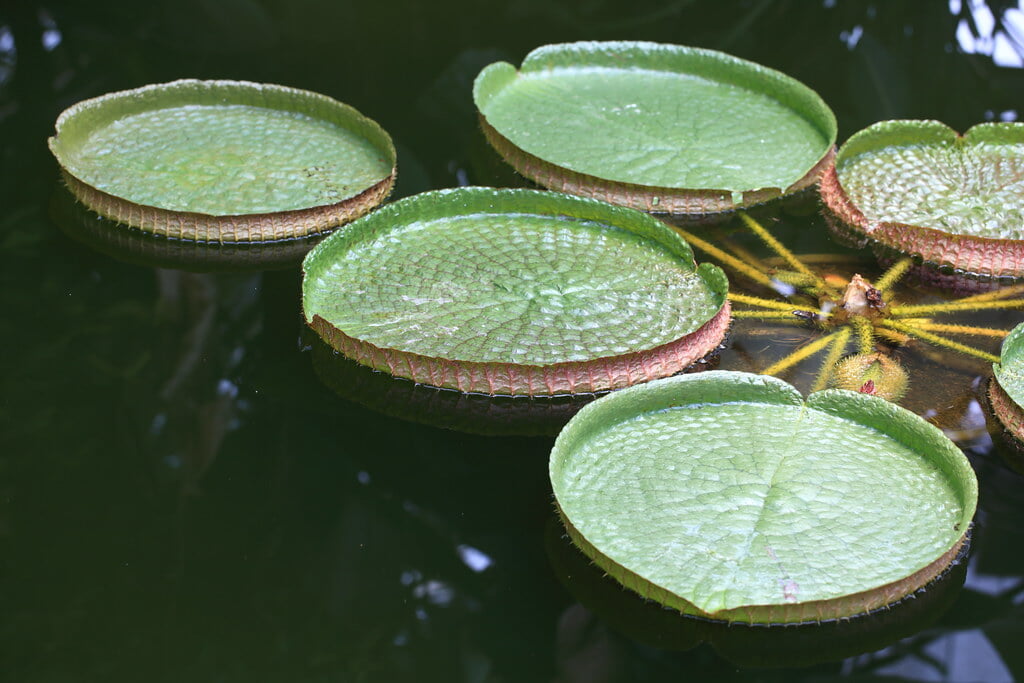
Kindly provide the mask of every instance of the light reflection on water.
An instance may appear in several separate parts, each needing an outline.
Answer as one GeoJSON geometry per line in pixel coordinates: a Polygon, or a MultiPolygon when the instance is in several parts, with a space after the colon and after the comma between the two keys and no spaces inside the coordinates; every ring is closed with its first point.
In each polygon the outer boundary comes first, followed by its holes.
{"type": "Polygon", "coordinates": [[[959,17],[955,33],[957,44],[964,53],[989,56],[997,66],[1017,68],[1024,67],[1024,2],[1015,7],[1003,2],[992,2],[997,7],[997,12],[984,0],[950,0],[949,5],[952,15],[959,17]]]}

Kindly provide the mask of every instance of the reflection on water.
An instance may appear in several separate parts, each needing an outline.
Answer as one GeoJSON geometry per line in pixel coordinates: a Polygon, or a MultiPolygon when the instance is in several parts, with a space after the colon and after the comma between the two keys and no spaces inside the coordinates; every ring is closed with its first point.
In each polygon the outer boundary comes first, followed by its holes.
{"type": "MultiPolygon", "coordinates": [[[[978,54],[991,57],[995,64],[1002,67],[1024,68],[1024,3],[1016,3],[997,0],[990,2],[983,0],[950,0],[949,5],[952,15],[959,17],[956,28],[956,41],[962,51],[968,54],[978,54]]],[[[1002,120],[1015,120],[1015,117],[1002,120]]]]}
{"type": "Polygon", "coordinates": [[[957,598],[966,576],[966,547],[950,567],[933,581],[895,605],[865,615],[822,623],[767,627],[719,623],[683,616],[656,603],[643,600],[606,575],[575,547],[564,534],[559,520],[551,519],[546,539],[549,556],[556,575],[586,609],[600,615],[611,626],[633,640],[663,649],[685,651],[706,643],[731,662],[748,667],[766,667],[807,666],[821,662],[837,661],[882,648],[928,627],[948,609],[957,598]]]}
{"type": "MultiPolygon", "coordinates": [[[[501,58],[514,62],[541,43],[582,39],[646,39],[724,49],[789,73],[817,89],[838,114],[841,139],[881,117],[937,117],[959,130],[989,118],[1017,117],[1024,70],[1006,68],[958,43],[959,21],[982,38],[968,0],[953,11],[926,11],[917,2],[761,2],[554,3],[532,0],[509,3],[327,3],[262,0],[129,3],[52,1],[43,5],[16,2],[0,8],[0,307],[0,337],[5,343],[0,380],[0,681],[533,681],[826,680],[847,676],[962,681],[1017,679],[1023,676],[1024,485],[981,430],[983,384],[991,369],[917,346],[896,353],[912,375],[908,405],[933,418],[965,444],[980,479],[981,497],[966,582],[940,617],[877,651],[803,666],[794,658],[773,669],[743,667],[704,644],[685,651],[621,635],[615,625],[637,602],[602,615],[562,585],[546,555],[544,538],[552,507],[546,465],[551,438],[472,435],[392,418],[338,397],[318,380],[304,343],[297,267],[274,272],[190,273],[91,248],[67,237],[47,216],[58,172],[44,145],[59,111],[84,97],[179,77],[248,79],[313,89],[352,103],[391,131],[399,147],[399,195],[458,184],[522,184],[488,149],[475,124],[468,87],[480,65],[501,58]]],[[[775,231],[798,253],[848,254],[847,268],[877,273],[867,252],[836,247],[813,205],[805,211],[766,210],[775,231]]],[[[738,325],[720,367],[740,370],[805,340],[802,328],[770,329],[738,325]]],[[[991,1],[991,46],[1014,36],[1018,4],[991,1]]],[[[983,322],[1006,329],[1021,318],[1008,312],[983,322]]],[[[810,367],[797,367],[787,379],[806,383],[810,367]]]]}
{"type": "Polygon", "coordinates": [[[199,242],[163,237],[125,226],[103,217],[85,207],[64,187],[56,187],[49,208],[49,214],[54,222],[67,236],[115,259],[146,266],[181,269],[198,272],[232,271],[251,272],[297,267],[308,252],[324,238],[324,234],[307,237],[261,242],[199,242]]]}

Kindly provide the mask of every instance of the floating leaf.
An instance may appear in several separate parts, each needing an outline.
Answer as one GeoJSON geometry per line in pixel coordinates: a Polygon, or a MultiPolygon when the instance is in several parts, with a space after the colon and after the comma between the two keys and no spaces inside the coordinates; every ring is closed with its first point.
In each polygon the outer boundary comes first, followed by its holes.
{"type": "Polygon", "coordinates": [[[727,282],[721,270],[707,263],[696,267],[689,245],[665,224],[643,213],[587,199],[538,191],[463,188],[422,194],[390,204],[326,239],[306,257],[303,296],[306,319],[330,345],[362,364],[428,385],[481,393],[547,395],[603,391],[677,373],[718,347],[728,325],[727,282]]]}
{"type": "Polygon", "coordinates": [[[989,399],[994,413],[1009,433],[1020,442],[1024,440],[1024,365],[1024,322],[1014,328],[1004,340],[999,363],[993,365],[994,378],[989,387],[989,399]]]}
{"type": "Polygon", "coordinates": [[[550,472],[555,496],[571,538],[605,571],[641,595],[689,614],[725,621],[784,623],[834,619],[867,612],[897,601],[937,576],[956,557],[975,511],[978,485],[967,458],[938,429],[899,406],[866,394],[839,390],[818,392],[805,401],[793,387],[773,377],[714,371],[667,379],[613,393],[583,408],[559,435],[551,455],[550,472]]]}
{"type": "Polygon", "coordinates": [[[833,163],[822,176],[821,195],[830,212],[850,229],[890,249],[918,257],[931,266],[983,277],[1024,277],[1024,123],[994,123],[977,125],[962,136],[938,121],[895,120],[877,123],[855,134],[839,150],[833,163]]]}
{"type": "Polygon", "coordinates": [[[528,54],[519,70],[504,61],[490,65],[475,79],[474,96],[486,136],[501,155],[523,175],[549,188],[607,200],[647,211],[694,215],[721,212],[758,203],[813,185],[832,153],[836,132],[835,116],[815,92],[784,74],[717,51],[644,42],[583,42],[544,46],[528,54]]]}
{"type": "Polygon", "coordinates": [[[360,216],[384,200],[395,183],[395,151],[387,132],[352,108],[321,94],[281,86],[233,81],[181,80],[109,94],[77,103],[59,115],[49,147],[62,166],[68,187],[89,208],[118,222],[170,237],[203,241],[269,241],[324,232],[360,216]]]}

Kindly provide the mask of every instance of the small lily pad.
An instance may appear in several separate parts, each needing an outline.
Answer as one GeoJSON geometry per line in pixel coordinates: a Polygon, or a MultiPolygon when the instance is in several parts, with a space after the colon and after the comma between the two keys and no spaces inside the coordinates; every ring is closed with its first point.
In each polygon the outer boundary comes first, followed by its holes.
{"type": "Polygon", "coordinates": [[[1003,342],[999,363],[993,365],[994,377],[989,388],[989,399],[994,413],[1010,434],[1020,442],[1024,442],[1024,377],[1024,322],[1014,328],[1003,342]]]}
{"type": "Polygon", "coordinates": [[[59,115],[49,147],[61,165],[69,188],[86,206],[112,220],[164,236],[199,241],[265,241],[298,237],[330,230],[361,215],[383,201],[394,185],[396,152],[388,135],[375,123],[347,105],[320,94],[281,86],[233,81],[181,80],[109,94],[77,103],[59,115]]]}
{"type": "Polygon", "coordinates": [[[528,54],[519,70],[505,62],[491,64],[478,75],[473,90],[486,136],[502,157],[525,176],[551,189],[598,198],[647,211],[686,215],[717,213],[760,203],[813,185],[832,154],[837,129],[833,113],[817,94],[793,78],[760,65],[712,50],[644,42],[584,42],[543,46],[528,54]]]}
{"type": "Polygon", "coordinates": [[[303,300],[306,320],[331,346],[364,365],[428,385],[474,393],[548,395],[605,391],[680,372],[718,346],[728,326],[727,281],[721,270],[710,264],[695,265],[689,245],[670,228],[647,214],[587,199],[540,191],[460,188],[426,193],[395,202],[333,234],[310,253],[304,262],[303,300]]]}
{"type": "Polygon", "coordinates": [[[820,621],[865,613],[897,601],[939,575],[958,553],[975,511],[978,485],[971,466],[958,448],[936,428],[907,410],[870,395],[836,389],[815,393],[805,401],[793,387],[773,377],[714,371],[667,379],[613,393],[583,408],[559,435],[551,455],[550,476],[558,506],[571,537],[602,569],[642,596],[687,613],[716,620],[761,623],[820,621]]]}
{"type": "Polygon", "coordinates": [[[938,121],[899,120],[879,122],[855,134],[839,149],[833,165],[823,173],[820,192],[829,211],[851,229],[892,250],[915,256],[932,266],[981,277],[1024,277],[1024,123],[990,123],[977,125],[962,135],[938,121]]]}

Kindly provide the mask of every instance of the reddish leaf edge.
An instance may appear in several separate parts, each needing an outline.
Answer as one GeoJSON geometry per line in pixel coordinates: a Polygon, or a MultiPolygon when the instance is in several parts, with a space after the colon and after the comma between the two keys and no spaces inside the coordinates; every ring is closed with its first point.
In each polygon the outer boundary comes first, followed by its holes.
{"type": "Polygon", "coordinates": [[[609,558],[592,545],[571,523],[556,502],[556,509],[569,537],[575,545],[599,567],[626,588],[642,598],[678,610],[681,614],[714,622],[754,625],[789,625],[819,623],[851,618],[871,613],[895,604],[937,579],[959,558],[969,541],[972,525],[968,526],[963,535],[949,549],[928,565],[902,579],[861,592],[844,595],[831,599],[771,605],[747,605],[709,613],[702,610],[680,596],[647,580],[609,558]]]}
{"type": "Polygon", "coordinates": [[[494,395],[550,396],[610,391],[680,373],[717,348],[724,338],[731,321],[730,306],[727,300],[715,315],[695,331],[671,342],[646,350],[588,360],[535,365],[513,363],[464,361],[432,357],[392,348],[383,348],[346,334],[319,315],[314,315],[309,324],[331,347],[360,364],[425,385],[471,393],[494,395]]]}
{"type": "Polygon", "coordinates": [[[854,203],[841,185],[833,158],[824,170],[819,185],[819,194],[826,209],[848,229],[883,246],[922,261],[933,269],[960,271],[966,278],[1024,278],[1024,240],[1017,240],[953,234],[930,227],[896,222],[882,222],[872,223],[854,203]]]}
{"type": "Polygon", "coordinates": [[[803,176],[787,188],[765,188],[741,192],[742,198],[739,202],[733,201],[733,191],[713,189],[677,189],[618,182],[574,171],[548,162],[521,149],[494,129],[481,113],[479,120],[485,137],[501,158],[522,176],[550,190],[591,198],[651,213],[693,218],[730,212],[762,204],[792,195],[816,185],[822,173],[834,159],[837,149],[833,145],[818,162],[803,176]]]}

